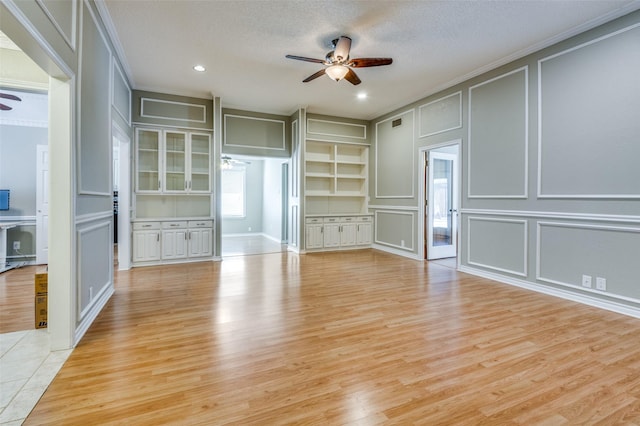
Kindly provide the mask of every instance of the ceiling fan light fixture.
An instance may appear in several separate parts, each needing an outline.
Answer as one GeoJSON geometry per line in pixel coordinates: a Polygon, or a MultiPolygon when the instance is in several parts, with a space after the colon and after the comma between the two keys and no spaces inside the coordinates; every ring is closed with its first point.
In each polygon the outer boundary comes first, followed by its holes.
{"type": "Polygon", "coordinates": [[[325,69],[326,73],[331,79],[335,81],[339,81],[345,77],[349,70],[349,68],[343,65],[342,65],[336,64],[338,65],[332,65],[325,69]]]}

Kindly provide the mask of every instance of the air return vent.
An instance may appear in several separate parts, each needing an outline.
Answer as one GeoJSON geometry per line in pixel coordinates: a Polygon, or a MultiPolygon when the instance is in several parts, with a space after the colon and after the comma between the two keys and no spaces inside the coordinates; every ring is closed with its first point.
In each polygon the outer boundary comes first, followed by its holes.
{"type": "Polygon", "coordinates": [[[400,126],[402,123],[402,119],[400,118],[397,119],[392,121],[392,128],[400,126]]]}

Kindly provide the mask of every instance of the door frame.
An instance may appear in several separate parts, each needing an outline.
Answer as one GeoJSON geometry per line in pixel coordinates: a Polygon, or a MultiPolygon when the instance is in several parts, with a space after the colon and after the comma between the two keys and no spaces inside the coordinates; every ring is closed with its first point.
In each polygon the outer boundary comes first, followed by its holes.
{"type": "Polygon", "coordinates": [[[127,133],[114,121],[112,124],[112,138],[113,142],[118,141],[119,153],[118,199],[118,270],[127,270],[131,268],[131,232],[130,228],[131,206],[131,195],[132,191],[131,178],[131,140],[127,133]]]}
{"type": "MultiPolygon", "coordinates": [[[[462,150],[462,139],[454,139],[448,141],[419,148],[418,153],[419,168],[418,179],[418,186],[419,190],[418,199],[418,242],[418,258],[422,260],[426,260],[426,256],[425,247],[427,243],[425,232],[425,223],[424,219],[426,212],[426,207],[424,202],[427,189],[426,181],[428,178],[427,174],[428,170],[425,166],[425,158],[428,158],[429,151],[451,146],[457,146],[458,150],[458,163],[456,181],[458,210],[460,210],[461,202],[461,196],[462,150]]],[[[460,215],[458,214],[455,219],[456,220],[457,230],[456,240],[458,249],[457,261],[456,262],[458,268],[460,265],[460,242],[461,226],[460,215]]]]}
{"type": "Polygon", "coordinates": [[[49,208],[48,204],[49,192],[49,177],[47,176],[46,182],[42,182],[41,175],[43,171],[42,166],[42,156],[46,154],[47,168],[47,175],[49,172],[49,164],[48,157],[49,151],[48,140],[46,145],[37,145],[36,184],[36,258],[35,263],[40,265],[48,263],[48,230],[49,208]],[[47,227],[43,222],[43,218],[42,205],[46,197],[47,201],[47,227]]]}

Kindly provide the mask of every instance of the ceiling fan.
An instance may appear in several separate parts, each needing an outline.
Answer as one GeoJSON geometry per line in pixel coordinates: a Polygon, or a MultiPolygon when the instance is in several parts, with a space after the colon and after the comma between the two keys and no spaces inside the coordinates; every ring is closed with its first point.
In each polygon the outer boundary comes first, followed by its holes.
{"type": "MultiPolygon", "coordinates": [[[[4,93],[0,93],[0,98],[12,100],[17,101],[22,101],[20,100],[22,99],[17,96],[10,94],[4,93]]],[[[9,106],[2,103],[0,103],[0,110],[6,111],[10,110],[14,109],[13,108],[9,106]]]]}
{"type": "Polygon", "coordinates": [[[247,165],[251,164],[250,162],[246,161],[236,160],[226,155],[225,155],[221,157],[221,168],[224,170],[232,169],[235,164],[242,164],[247,165]]]}
{"type": "Polygon", "coordinates": [[[360,84],[361,81],[352,68],[358,68],[388,65],[392,63],[392,58],[364,58],[350,59],[349,55],[351,44],[351,38],[345,36],[341,36],[337,39],[332,40],[333,51],[328,52],[324,60],[292,55],[286,55],[286,58],[324,64],[326,67],[303,80],[303,82],[308,82],[317,78],[325,74],[335,81],[339,81],[345,79],[354,85],[360,84]]]}

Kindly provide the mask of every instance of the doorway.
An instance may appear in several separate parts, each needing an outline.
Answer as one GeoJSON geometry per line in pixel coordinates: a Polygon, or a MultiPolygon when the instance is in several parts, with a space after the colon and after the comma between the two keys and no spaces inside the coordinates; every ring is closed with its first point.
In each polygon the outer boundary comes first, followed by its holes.
{"type": "Polygon", "coordinates": [[[223,155],[221,167],[221,210],[222,216],[221,227],[222,257],[271,253],[287,251],[287,227],[286,214],[287,210],[288,170],[286,166],[289,159],[231,155],[223,155]]]}
{"type": "Polygon", "coordinates": [[[459,163],[460,141],[456,140],[434,146],[422,148],[420,152],[421,163],[420,198],[422,200],[420,210],[420,233],[422,240],[420,257],[425,260],[454,259],[458,257],[458,239],[459,217],[458,213],[460,180],[459,163]]]}

